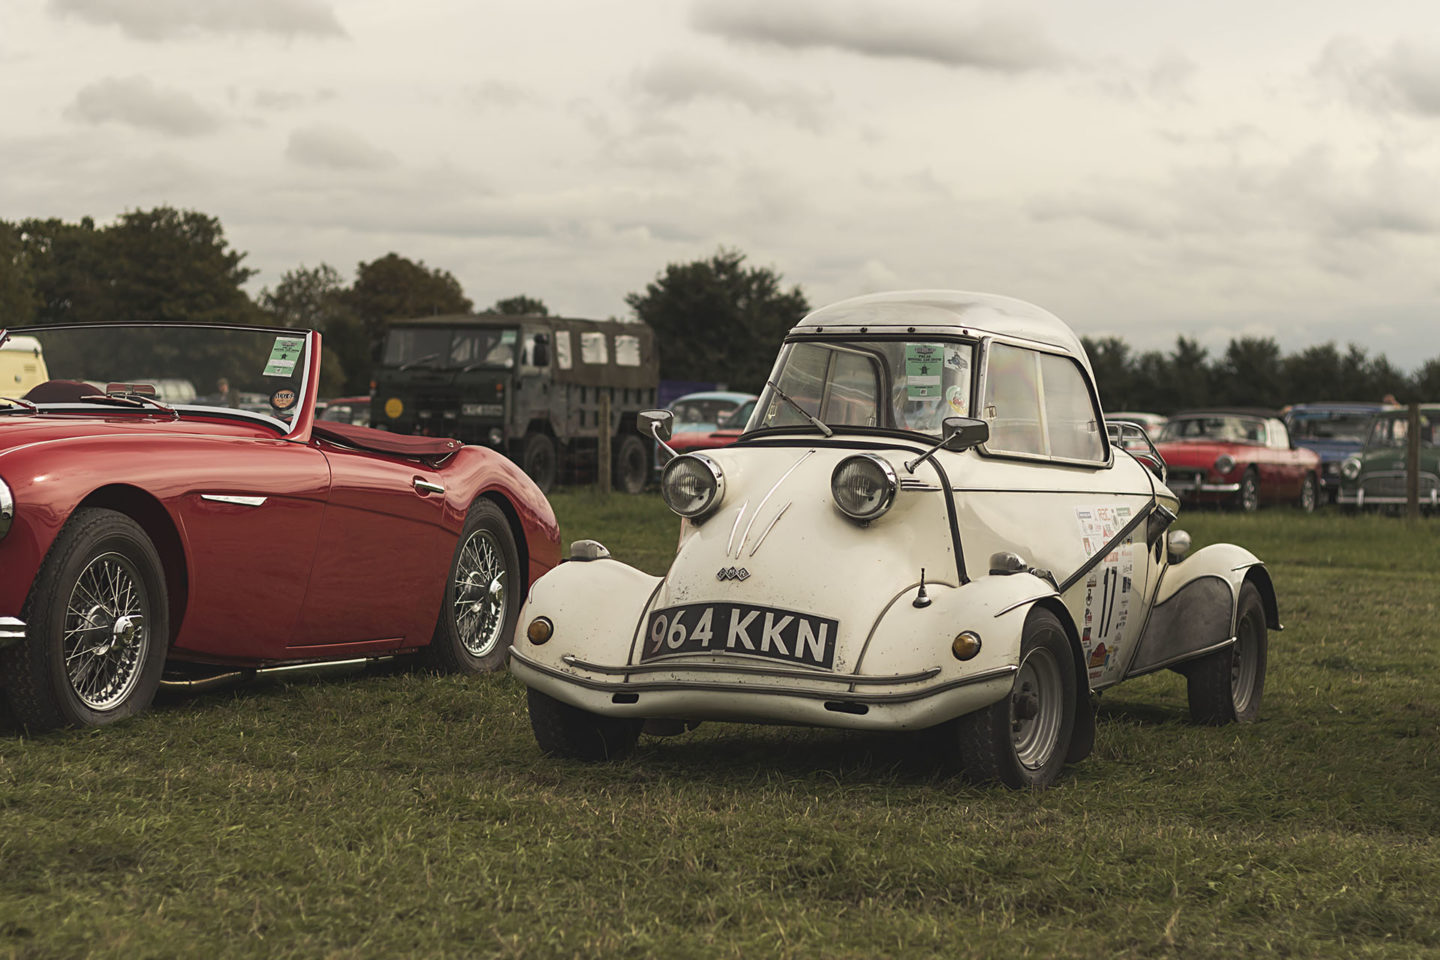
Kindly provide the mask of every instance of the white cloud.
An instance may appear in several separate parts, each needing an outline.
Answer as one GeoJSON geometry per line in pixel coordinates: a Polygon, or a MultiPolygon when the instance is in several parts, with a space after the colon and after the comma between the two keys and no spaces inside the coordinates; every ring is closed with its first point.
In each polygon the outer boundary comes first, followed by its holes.
{"type": "Polygon", "coordinates": [[[384,169],[395,165],[396,159],[393,154],[375,146],[353,130],[329,124],[317,124],[292,131],[285,153],[288,160],[303,166],[338,170],[361,171],[384,169]]]}
{"type": "Polygon", "coordinates": [[[669,106],[681,107],[705,100],[736,103],[753,113],[779,116],[807,129],[818,130],[823,126],[828,100],[823,94],[792,85],[786,86],[762,82],[734,67],[698,58],[673,56],[658,61],[634,75],[635,88],[652,101],[669,106]]]}
{"type": "Polygon", "coordinates": [[[330,4],[314,0],[49,0],[48,8],[55,17],[73,16],[96,25],[118,27],[127,35],[140,40],[159,41],[199,34],[270,34],[285,37],[344,37],[345,33],[330,4]]]}
{"type": "Polygon", "coordinates": [[[929,11],[918,6],[870,0],[791,0],[782,4],[767,0],[696,0],[692,8],[692,23],[698,30],[734,41],[759,42],[793,49],[831,48],[869,57],[915,59],[952,67],[965,67],[1012,74],[1062,65],[1064,59],[1033,21],[1006,15],[975,17],[958,15],[948,6],[929,11]]]}
{"type": "Polygon", "coordinates": [[[1401,112],[1440,119],[1440,48],[1425,47],[1408,40],[1396,41],[1384,54],[1377,54],[1361,42],[1345,39],[1336,39],[1329,43],[1314,68],[1317,75],[1337,85],[1344,95],[1366,108],[1401,112]]]}
{"type": "Polygon", "coordinates": [[[217,116],[184,91],[159,89],[148,77],[133,76],[125,78],[106,78],[82,88],[64,114],[70,119],[91,124],[116,122],[155,132],[184,137],[193,137],[213,132],[221,126],[217,116]]]}

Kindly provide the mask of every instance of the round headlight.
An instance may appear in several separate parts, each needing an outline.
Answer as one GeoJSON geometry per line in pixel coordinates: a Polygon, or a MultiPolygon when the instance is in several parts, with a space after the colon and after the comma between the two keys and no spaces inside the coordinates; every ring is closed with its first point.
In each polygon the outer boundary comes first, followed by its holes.
{"type": "Polygon", "coordinates": [[[836,506],[849,517],[862,521],[871,521],[884,514],[892,505],[898,486],[895,472],[886,461],[872,454],[862,454],[847,458],[838,464],[832,474],[831,487],[836,506]]]}
{"type": "Polygon", "coordinates": [[[0,479],[0,539],[8,533],[12,523],[15,511],[15,504],[11,490],[4,481],[0,479]]]}
{"type": "Polygon", "coordinates": [[[717,508],[724,495],[724,476],[715,461],[703,454],[688,454],[672,458],[663,470],[661,481],[661,494],[668,506],[680,516],[693,520],[701,519],[717,508]]]}
{"type": "Polygon", "coordinates": [[[1340,469],[1343,477],[1349,480],[1353,480],[1357,479],[1361,471],[1361,462],[1359,457],[1351,456],[1346,459],[1342,464],[1340,469]]]}
{"type": "Polygon", "coordinates": [[[1235,461],[1231,456],[1223,454],[1216,459],[1214,465],[1214,469],[1217,473],[1222,475],[1230,473],[1235,468],[1235,461]]]}

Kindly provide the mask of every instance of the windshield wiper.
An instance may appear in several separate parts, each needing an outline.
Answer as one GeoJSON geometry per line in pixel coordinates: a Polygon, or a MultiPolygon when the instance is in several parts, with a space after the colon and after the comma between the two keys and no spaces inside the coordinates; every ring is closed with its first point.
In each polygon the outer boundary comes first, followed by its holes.
{"type": "Polygon", "coordinates": [[[4,401],[10,404],[28,409],[31,412],[38,412],[39,408],[34,402],[21,398],[14,398],[6,396],[0,396],[0,401],[4,401]]]}
{"type": "Polygon", "coordinates": [[[175,419],[179,419],[180,415],[173,407],[152,397],[142,394],[94,394],[81,396],[79,401],[92,401],[113,402],[128,406],[143,407],[147,404],[170,414],[175,419]]]}
{"type": "Polygon", "coordinates": [[[779,397],[789,404],[828,438],[833,436],[833,430],[819,419],[807,411],[796,401],[783,392],[772,380],[767,380],[767,386],[771,387],[779,397]]]}
{"type": "Polygon", "coordinates": [[[442,352],[437,352],[419,357],[401,364],[398,368],[400,370],[406,370],[427,363],[440,357],[442,352]]]}

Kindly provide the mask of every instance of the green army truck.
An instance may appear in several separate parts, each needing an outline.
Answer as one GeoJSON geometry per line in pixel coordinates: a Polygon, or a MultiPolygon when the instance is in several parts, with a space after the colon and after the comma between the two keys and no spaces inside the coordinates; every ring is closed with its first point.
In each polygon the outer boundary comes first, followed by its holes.
{"type": "Polygon", "coordinates": [[[479,314],[435,316],[392,321],[376,373],[371,408],[371,425],[395,432],[449,437],[499,450],[520,464],[542,490],[548,490],[561,478],[584,482],[595,478],[602,430],[610,435],[614,487],[633,494],[642,490],[651,472],[652,450],[636,431],[637,412],[656,407],[658,365],[652,331],[646,324],[526,315],[479,314]],[[604,397],[609,398],[609,424],[600,423],[604,397]]]}

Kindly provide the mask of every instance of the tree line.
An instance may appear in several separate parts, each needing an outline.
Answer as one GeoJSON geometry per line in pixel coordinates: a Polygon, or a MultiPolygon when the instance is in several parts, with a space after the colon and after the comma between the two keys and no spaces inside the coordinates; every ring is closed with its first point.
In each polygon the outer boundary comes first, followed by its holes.
{"type": "MultiPolygon", "coordinates": [[[[74,224],[57,219],[0,220],[0,326],[103,321],[174,321],[311,327],[323,333],[322,394],[366,394],[391,319],[472,312],[475,306],[453,274],[392,252],[357,265],[351,279],[329,264],[296,267],[252,298],[244,288],[256,272],[243,264],[246,254],[231,248],[218,219],[199,212],[162,207],[130,211],[103,227],[87,217],[74,224]]],[[[1134,353],[1121,338],[1085,339],[1105,409],[1170,413],[1183,408],[1222,404],[1271,407],[1312,400],[1440,399],[1440,357],[1430,360],[1411,377],[1353,343],[1343,350],[1331,342],[1283,356],[1274,339],[1240,337],[1214,358],[1197,341],[1181,336],[1172,350],[1134,353]]],[[[664,379],[723,382],[732,389],[759,391],[784,335],[811,307],[799,285],[785,286],[775,270],[748,265],[741,251],[722,248],[706,259],[668,265],[640,290],[624,296],[635,317],[654,329],[664,379]]],[[[495,302],[488,313],[548,315],[544,301],[522,294],[495,302]]]]}

